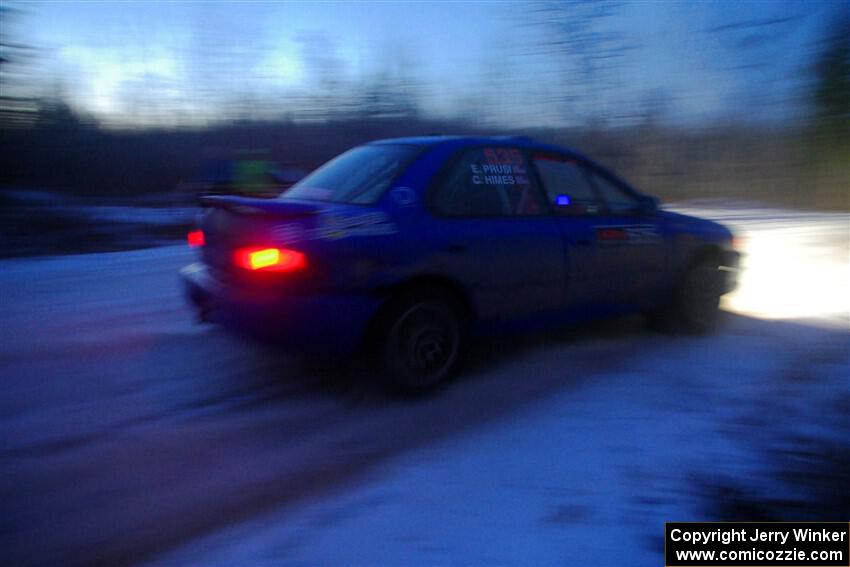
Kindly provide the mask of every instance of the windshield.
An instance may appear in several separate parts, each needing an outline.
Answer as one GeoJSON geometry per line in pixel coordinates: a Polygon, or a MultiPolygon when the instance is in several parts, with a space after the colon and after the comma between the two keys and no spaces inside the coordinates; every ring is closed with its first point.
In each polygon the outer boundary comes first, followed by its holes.
{"type": "Polygon", "coordinates": [[[300,181],[280,196],[283,200],[313,200],[360,204],[371,204],[378,200],[392,182],[418,153],[420,148],[404,145],[366,145],[349,150],[328,162],[300,181]]]}

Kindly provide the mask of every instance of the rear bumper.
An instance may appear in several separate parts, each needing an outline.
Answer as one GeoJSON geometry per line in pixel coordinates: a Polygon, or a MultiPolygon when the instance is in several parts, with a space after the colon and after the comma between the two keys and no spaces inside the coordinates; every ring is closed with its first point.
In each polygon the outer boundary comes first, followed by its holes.
{"type": "Polygon", "coordinates": [[[179,271],[185,294],[201,320],[216,323],[238,334],[291,349],[316,353],[348,354],[356,350],[368,322],[379,306],[379,298],[363,294],[338,294],[286,296],[266,289],[262,291],[227,286],[214,278],[203,263],[193,263],[179,271]]]}

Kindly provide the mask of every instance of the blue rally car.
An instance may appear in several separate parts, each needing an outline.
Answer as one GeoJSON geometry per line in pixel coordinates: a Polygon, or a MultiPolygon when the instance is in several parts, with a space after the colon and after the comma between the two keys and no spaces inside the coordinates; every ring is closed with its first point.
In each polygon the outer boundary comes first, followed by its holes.
{"type": "Polygon", "coordinates": [[[491,333],[531,329],[638,311],[667,326],[689,332],[706,332],[714,326],[720,296],[734,287],[737,259],[730,231],[717,223],[657,209],[657,200],[638,191],[604,167],[574,151],[517,137],[416,137],[377,141],[347,151],[313,172],[275,200],[217,196],[204,198],[198,229],[189,234],[190,243],[200,249],[200,259],[181,271],[187,294],[202,318],[259,338],[276,340],[291,349],[339,353],[368,349],[391,384],[407,392],[424,392],[445,381],[457,366],[468,338],[491,333]]]}

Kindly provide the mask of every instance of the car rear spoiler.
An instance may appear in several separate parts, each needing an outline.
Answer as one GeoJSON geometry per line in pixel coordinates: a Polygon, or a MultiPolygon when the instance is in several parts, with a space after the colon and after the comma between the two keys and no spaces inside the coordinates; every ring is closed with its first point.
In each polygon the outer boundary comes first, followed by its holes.
{"type": "Polygon", "coordinates": [[[200,204],[202,208],[220,208],[241,214],[252,215],[263,215],[283,218],[307,216],[316,214],[322,209],[319,204],[311,202],[287,201],[282,200],[220,195],[213,195],[200,197],[200,204]]]}

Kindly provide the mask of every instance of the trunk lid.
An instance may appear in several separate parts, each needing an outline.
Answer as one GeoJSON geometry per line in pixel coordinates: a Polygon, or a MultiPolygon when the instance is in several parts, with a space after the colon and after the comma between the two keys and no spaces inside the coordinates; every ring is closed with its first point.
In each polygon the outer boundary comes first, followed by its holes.
{"type": "Polygon", "coordinates": [[[230,196],[208,196],[201,199],[202,211],[197,225],[204,232],[205,244],[202,249],[202,258],[218,277],[225,279],[236,271],[233,260],[233,256],[237,248],[245,246],[292,246],[296,248],[316,223],[316,218],[323,208],[323,203],[288,201],[230,196]]]}

